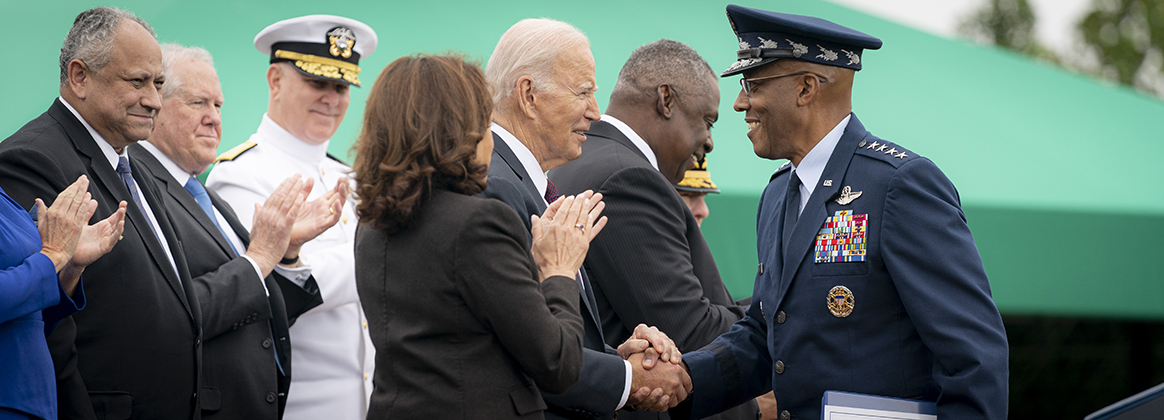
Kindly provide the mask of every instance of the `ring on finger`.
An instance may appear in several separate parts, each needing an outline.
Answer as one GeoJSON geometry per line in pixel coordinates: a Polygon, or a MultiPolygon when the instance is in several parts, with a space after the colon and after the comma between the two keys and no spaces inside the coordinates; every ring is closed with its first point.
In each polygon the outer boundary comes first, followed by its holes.
{"type": "Polygon", "coordinates": [[[329,206],[329,214],[334,215],[335,213],[334,207],[329,206]]]}
{"type": "Polygon", "coordinates": [[[585,232],[585,225],[583,224],[577,224],[574,226],[583,232],[585,232]]]}

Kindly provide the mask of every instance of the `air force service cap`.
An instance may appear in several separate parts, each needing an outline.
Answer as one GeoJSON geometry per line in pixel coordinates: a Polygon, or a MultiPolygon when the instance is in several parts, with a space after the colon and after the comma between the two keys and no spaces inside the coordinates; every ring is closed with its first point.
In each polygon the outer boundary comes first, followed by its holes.
{"type": "Polygon", "coordinates": [[[360,59],[372,55],[377,45],[377,34],[367,25],[353,19],[330,15],[309,15],[276,22],[265,28],[255,36],[254,45],[261,52],[270,56],[270,63],[289,62],[300,72],[308,76],[324,80],[360,86],[358,63],[360,59]]]}
{"type": "Polygon", "coordinates": [[[857,71],[861,69],[861,54],[864,49],[878,49],[883,45],[880,39],[820,18],[772,12],[728,4],[726,11],[729,21],[740,42],[736,60],[720,77],[726,77],[768,64],[782,58],[790,58],[825,65],[840,67],[857,71]]]}

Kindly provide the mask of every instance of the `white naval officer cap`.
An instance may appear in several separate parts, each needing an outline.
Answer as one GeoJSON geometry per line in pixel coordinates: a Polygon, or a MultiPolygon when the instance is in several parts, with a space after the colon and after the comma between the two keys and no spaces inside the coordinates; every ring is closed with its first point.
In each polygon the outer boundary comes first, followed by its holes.
{"type": "Polygon", "coordinates": [[[261,52],[270,56],[270,63],[290,62],[302,73],[311,77],[359,86],[359,59],[372,55],[377,45],[377,35],[368,25],[353,19],[331,15],[310,15],[280,21],[266,27],[255,36],[254,45],[261,52]]]}

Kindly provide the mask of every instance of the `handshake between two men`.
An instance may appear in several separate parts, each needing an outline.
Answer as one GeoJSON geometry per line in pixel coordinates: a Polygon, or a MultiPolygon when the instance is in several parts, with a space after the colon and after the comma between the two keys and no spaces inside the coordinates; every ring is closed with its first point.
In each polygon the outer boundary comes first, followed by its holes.
{"type": "Polygon", "coordinates": [[[681,363],[682,354],[672,340],[655,327],[649,327],[644,324],[638,324],[634,330],[633,335],[617,348],[618,355],[630,363],[633,371],[631,386],[626,406],[638,411],[662,412],[674,407],[685,399],[692,390],[693,385],[690,377],[681,363]]]}

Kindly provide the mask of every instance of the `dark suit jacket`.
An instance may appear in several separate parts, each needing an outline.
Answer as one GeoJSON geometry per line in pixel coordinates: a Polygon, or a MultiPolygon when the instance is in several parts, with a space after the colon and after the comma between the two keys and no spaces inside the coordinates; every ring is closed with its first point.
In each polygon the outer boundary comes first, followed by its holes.
{"type": "MultiPolygon", "coordinates": [[[[291,366],[291,349],[288,332],[289,322],[307,310],[323,303],[314,279],[309,277],[303,289],[283,276],[273,272],[265,279],[259,279],[251,263],[244,258],[235,257],[227,240],[191,195],[146,148],[133,144],[130,154],[134,166],[150,176],[172,218],[171,222],[185,248],[187,261],[203,313],[203,334],[206,340],[203,351],[203,385],[200,392],[203,419],[223,418],[270,419],[281,418],[290,382],[291,366]],[[280,353],[281,374],[275,359],[275,351],[280,353]],[[265,292],[260,282],[264,282],[270,295],[265,292]]],[[[223,216],[244,245],[249,245],[249,235],[231,208],[212,191],[208,191],[212,204],[223,216]]]]}
{"type": "MultiPolygon", "coordinates": [[[[549,406],[546,418],[612,418],[626,386],[626,365],[612,347],[606,344],[594,304],[594,290],[584,269],[582,279],[585,290],[580,294],[583,321],[585,329],[584,369],[580,380],[566,392],[558,394],[542,393],[549,406]]],[[[498,135],[494,134],[494,145],[489,172],[488,187],[480,196],[501,200],[511,207],[523,222],[528,233],[530,229],[530,215],[542,215],[546,207],[542,198],[515,154],[498,135]]]]}
{"type": "Polygon", "coordinates": [[[991,297],[988,281],[953,185],[931,161],[868,133],[854,114],[836,146],[813,193],[785,239],[784,225],[785,195],[790,177],[787,165],[776,172],[761,197],[757,233],[758,256],[764,270],[757,275],[752,305],[746,317],[705,349],[684,354],[695,385],[694,414],[712,413],[743,398],[750,398],[774,388],[777,402],[795,418],[820,418],[821,398],[827,389],[937,402],[938,419],[1005,419],[1007,411],[1008,346],[1002,321],[991,297]],[[814,248],[827,220],[840,210],[865,218],[865,261],[816,263],[814,248]],[[828,304],[837,285],[849,289],[853,306],[846,316],[834,315],[828,304]],[[845,187],[862,195],[844,204],[837,201],[845,187]]]}
{"type": "MultiPolygon", "coordinates": [[[[735,303],[721,279],[713,257],[691,212],[671,184],[630,140],[608,122],[596,121],[591,124],[581,157],[550,172],[550,177],[562,194],[577,194],[589,189],[603,194],[608,225],[592,242],[585,265],[592,276],[598,308],[608,344],[624,341],[639,323],[656,326],[674,340],[682,351],[691,351],[707,344],[741,318],[746,307],[735,303]]],[[[755,418],[755,406],[744,409],[744,418],[755,418]]]]}
{"type": "Polygon", "coordinates": [[[578,287],[575,279],[557,276],[538,282],[538,269],[526,243],[527,233],[511,210],[499,202],[436,189],[416,212],[413,226],[391,235],[362,224],[357,230],[355,250],[357,288],[370,326],[369,331],[377,351],[373,394],[368,419],[447,418],[482,419],[541,418],[545,405],[538,391],[562,392],[576,382],[582,367],[582,327],[578,307],[578,287]]]}
{"type": "Polygon", "coordinates": [[[87,268],[83,277],[89,307],[64,320],[48,339],[58,376],[60,418],[156,418],[179,419],[196,417],[201,353],[201,311],[186,266],[183,249],[170,224],[167,211],[149,182],[141,182],[142,174],[134,175],[142,195],[149,203],[176,262],[172,266],[159,241],[135,204],[129,191],[80,121],[58,100],[49,109],[0,144],[0,184],[19,205],[29,208],[39,196],[47,203],[84,173],[91,179],[89,190],[99,205],[91,221],[100,221],[113,213],[121,200],[129,204],[122,240],[108,253],[87,268]]]}

